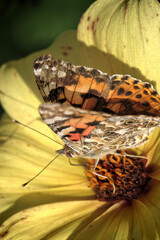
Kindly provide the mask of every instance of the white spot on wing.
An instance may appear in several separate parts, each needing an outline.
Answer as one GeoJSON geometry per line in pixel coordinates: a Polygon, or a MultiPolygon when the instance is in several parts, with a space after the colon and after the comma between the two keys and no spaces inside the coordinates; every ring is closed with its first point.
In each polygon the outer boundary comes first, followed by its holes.
{"type": "Polygon", "coordinates": [[[58,71],[57,76],[60,78],[64,78],[66,75],[67,74],[63,71],[58,71]]]}
{"type": "Polygon", "coordinates": [[[125,128],[124,129],[116,130],[115,132],[120,134],[123,135],[129,130],[125,128]]]}
{"type": "Polygon", "coordinates": [[[52,67],[51,70],[55,72],[57,69],[57,67],[52,67]]]}
{"type": "Polygon", "coordinates": [[[95,132],[97,133],[95,134],[103,134],[104,131],[102,129],[98,128],[97,128],[95,132]]]}
{"type": "Polygon", "coordinates": [[[49,69],[49,66],[47,64],[42,67],[45,69],[49,69]]]}
{"type": "Polygon", "coordinates": [[[34,69],[34,74],[37,76],[41,75],[41,73],[42,69],[40,68],[36,69],[34,69]]]}
{"type": "Polygon", "coordinates": [[[65,115],[72,115],[73,113],[73,111],[69,109],[67,110],[66,108],[65,113],[65,115]]]}
{"type": "Polygon", "coordinates": [[[49,86],[50,92],[52,89],[56,89],[56,83],[55,82],[51,82],[50,81],[49,86]]]}
{"type": "Polygon", "coordinates": [[[63,121],[61,120],[65,121],[63,120],[68,120],[68,117],[63,117],[63,118],[60,116],[55,116],[57,117],[49,118],[44,119],[45,123],[49,125],[52,124],[53,124],[58,121],[63,121]]]}
{"type": "Polygon", "coordinates": [[[44,87],[43,89],[47,97],[49,95],[49,91],[48,86],[44,87]]]}

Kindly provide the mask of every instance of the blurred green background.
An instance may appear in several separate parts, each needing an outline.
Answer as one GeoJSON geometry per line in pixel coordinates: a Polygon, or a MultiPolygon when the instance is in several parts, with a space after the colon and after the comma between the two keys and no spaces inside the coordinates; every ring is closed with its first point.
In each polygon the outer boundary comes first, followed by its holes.
{"type": "Polygon", "coordinates": [[[45,48],[52,43],[57,36],[64,31],[71,29],[76,29],[81,16],[84,12],[95,0],[82,0],[78,1],[74,0],[57,0],[59,1],[51,0],[0,0],[0,32],[1,30],[0,39],[0,65],[5,62],[13,59],[17,59],[23,57],[32,52],[40,49],[45,48]]]}
{"type": "Polygon", "coordinates": [[[46,47],[53,42],[56,36],[66,30],[72,29],[76,29],[78,23],[80,18],[83,13],[94,1],[92,0],[82,0],[78,1],[74,0],[59,0],[57,1],[51,0],[0,0],[0,26],[1,34],[0,41],[0,62],[1,64],[6,61],[24,56],[33,51],[41,49],[46,47]]]}

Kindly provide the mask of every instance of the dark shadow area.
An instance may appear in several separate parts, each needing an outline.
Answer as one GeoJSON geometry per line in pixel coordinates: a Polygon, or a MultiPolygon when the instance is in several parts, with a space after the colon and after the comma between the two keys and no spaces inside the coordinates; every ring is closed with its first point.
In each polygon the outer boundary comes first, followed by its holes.
{"type": "MultiPolygon", "coordinates": [[[[75,220],[74,220],[76,223],[76,220],[85,218],[75,229],[67,239],[67,240],[71,240],[75,239],[75,238],[81,231],[82,230],[88,226],[88,225],[91,226],[92,222],[93,221],[107,210],[108,207],[109,209],[109,205],[104,203],[104,205],[102,206],[90,213],[90,215],[86,214],[87,215],[86,217],[84,216],[81,217],[81,216],[75,220]]],[[[54,236],[58,233],[61,232],[71,225],[72,225],[73,221],[68,222],[70,223],[65,224],[62,226],[52,231],[51,231],[44,237],[39,240],[41,240],[52,239],[50,238],[54,236]]]]}
{"type": "Polygon", "coordinates": [[[21,58],[34,51],[45,48],[52,43],[55,38],[61,33],[69,29],[76,29],[78,23],[81,16],[86,10],[93,2],[93,0],[83,0],[75,2],[74,0],[68,0],[67,2],[64,0],[55,1],[49,0],[17,0],[13,1],[7,0],[1,0],[0,9],[0,27],[1,31],[0,46],[0,64],[9,60],[21,58]]]}
{"type": "MultiPolygon", "coordinates": [[[[64,0],[55,1],[49,0],[23,0],[25,1],[17,0],[13,1],[7,0],[2,0],[0,6],[0,27],[1,31],[0,46],[0,65],[4,63],[13,59],[19,59],[26,56],[30,53],[48,47],[54,40],[58,35],[65,31],[69,29],[76,29],[81,16],[86,10],[93,2],[92,0],[83,0],[76,2],[76,4],[74,0],[68,0],[67,2],[64,0]]],[[[0,117],[4,111],[0,105],[0,117]]]]}
{"type": "Polygon", "coordinates": [[[107,53],[107,54],[103,52],[97,48],[93,46],[89,47],[80,42],[81,49],[79,50],[81,51],[79,55],[80,57],[79,62],[80,60],[80,65],[88,67],[92,67],[100,70],[111,75],[117,74],[130,75],[135,78],[139,79],[144,82],[150,82],[156,89],[156,82],[152,79],[147,79],[141,72],[138,68],[133,67],[128,64],[127,64],[122,61],[121,61],[113,55],[107,53]]]}
{"type": "MultiPolygon", "coordinates": [[[[26,209],[42,205],[46,204],[55,203],[63,200],[63,196],[45,194],[40,192],[40,189],[39,192],[35,190],[35,193],[28,193],[23,195],[23,197],[21,197],[14,203],[12,207],[9,208],[1,214],[0,215],[0,224],[1,224],[7,219],[13,215],[17,213],[26,209]]],[[[92,200],[95,198],[93,196],[87,197],[89,196],[78,196],[78,193],[76,197],[69,197],[65,196],[65,201],[69,201],[92,200]]],[[[1,195],[0,197],[1,199],[1,195]]],[[[67,189],[67,186],[66,187],[67,189]]],[[[54,190],[53,191],[54,193],[54,190]]]]}

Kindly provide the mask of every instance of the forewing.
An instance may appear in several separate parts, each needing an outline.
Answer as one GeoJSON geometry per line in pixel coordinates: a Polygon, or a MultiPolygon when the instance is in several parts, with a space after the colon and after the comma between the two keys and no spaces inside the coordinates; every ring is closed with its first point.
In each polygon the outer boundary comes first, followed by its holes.
{"type": "MultiPolygon", "coordinates": [[[[84,153],[85,155],[85,139],[87,138],[91,138],[91,133],[94,128],[101,122],[105,120],[105,117],[98,113],[93,111],[83,110],[78,108],[65,106],[65,105],[57,103],[45,103],[40,106],[39,109],[40,114],[46,124],[64,141],[67,145],[83,155],[84,153]]],[[[88,153],[88,148],[87,151],[88,153]]]]}
{"type": "Polygon", "coordinates": [[[104,146],[101,150],[101,151],[110,150],[110,151],[115,149],[116,150],[120,149],[133,148],[137,147],[143,144],[148,140],[148,136],[152,133],[154,129],[160,126],[160,118],[158,117],[145,116],[145,115],[134,116],[130,115],[121,117],[122,116],[117,116],[113,115],[102,122],[92,131],[92,137],[91,141],[98,141],[98,138],[101,139],[101,145],[103,141],[104,146]]]}
{"type": "Polygon", "coordinates": [[[39,111],[45,123],[71,148],[80,153],[81,156],[92,157],[98,157],[106,154],[113,152],[118,149],[132,148],[140,145],[147,141],[147,137],[154,129],[160,125],[159,118],[153,117],[147,117],[143,115],[137,116],[126,116],[122,117],[108,114],[100,113],[93,111],[83,110],[78,108],[72,107],[68,107],[58,103],[48,103],[40,105],[39,111]]]}

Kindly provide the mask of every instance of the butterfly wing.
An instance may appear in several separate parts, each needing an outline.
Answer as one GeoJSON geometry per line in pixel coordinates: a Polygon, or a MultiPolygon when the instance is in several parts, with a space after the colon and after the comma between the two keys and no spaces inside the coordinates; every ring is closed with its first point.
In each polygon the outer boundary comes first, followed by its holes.
{"type": "Polygon", "coordinates": [[[91,112],[87,110],[83,110],[78,108],[65,106],[65,105],[57,103],[45,103],[40,106],[39,109],[40,114],[44,121],[62,140],[70,147],[80,154],[81,156],[89,152],[88,147],[85,151],[85,145],[86,139],[91,137],[91,133],[92,131],[98,123],[103,121],[105,118],[96,112],[91,112]]]}
{"type": "Polygon", "coordinates": [[[83,109],[99,111],[120,115],[139,115],[141,114],[153,116],[160,116],[160,96],[150,83],[143,82],[128,75],[114,75],[110,77],[107,74],[95,69],[73,65],[69,62],[65,62],[62,60],[57,60],[51,55],[43,55],[36,60],[34,64],[34,72],[37,84],[43,98],[45,102],[58,102],[68,106],[75,106],[83,109]]]}
{"type": "Polygon", "coordinates": [[[141,115],[136,117],[130,116],[131,115],[122,117],[109,114],[100,113],[95,111],[82,110],[78,108],[65,106],[65,105],[57,103],[45,103],[40,106],[39,111],[45,123],[71,148],[79,154],[79,156],[93,158],[97,158],[106,154],[113,152],[118,149],[122,149],[134,147],[138,146],[142,144],[147,141],[147,137],[154,129],[156,127],[160,125],[160,121],[158,118],[141,115]]]}
{"type": "Polygon", "coordinates": [[[62,60],[57,60],[51,55],[43,55],[36,60],[34,64],[34,72],[37,84],[43,98],[45,102],[56,102],[63,103],[63,105],[79,107],[79,108],[86,109],[90,110],[95,108],[100,109],[102,107],[104,100],[108,94],[110,86],[110,78],[107,73],[102,73],[101,71],[90,68],[72,65],[70,62],[65,62],[62,60]]]}
{"type": "Polygon", "coordinates": [[[118,115],[139,115],[141,114],[153,116],[160,116],[160,96],[150,83],[144,82],[143,82],[128,75],[113,75],[111,78],[111,84],[109,93],[106,99],[106,102],[104,106],[103,111],[108,111],[108,109],[114,113],[118,115]]]}

